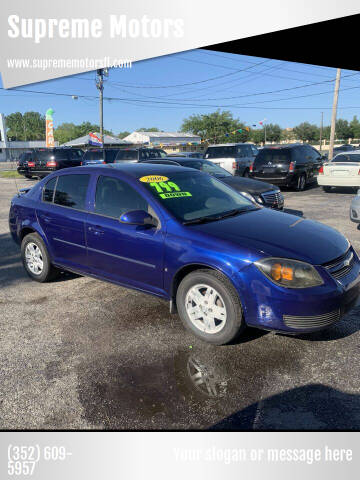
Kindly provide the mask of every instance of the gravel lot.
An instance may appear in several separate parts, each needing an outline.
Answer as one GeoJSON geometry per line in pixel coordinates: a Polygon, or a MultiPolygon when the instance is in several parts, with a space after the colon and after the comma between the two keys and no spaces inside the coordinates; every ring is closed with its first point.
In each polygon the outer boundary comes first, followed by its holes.
{"type": "MultiPolygon", "coordinates": [[[[10,238],[7,222],[9,203],[16,190],[13,179],[0,179],[0,429],[234,429],[238,430],[305,429],[360,429],[360,387],[359,382],[360,360],[360,307],[356,308],[335,326],[325,332],[299,337],[290,337],[249,329],[240,341],[231,346],[213,347],[202,343],[183,330],[178,317],[169,314],[167,303],[159,299],[88,278],[68,274],[51,284],[37,284],[28,278],[20,262],[19,249],[10,238]],[[190,375],[200,371],[205,382],[194,384],[190,375]]],[[[285,191],[286,207],[336,228],[348,237],[360,252],[360,232],[349,219],[349,205],[354,193],[345,192],[326,194],[316,187],[301,193],[285,191]]],[[[19,188],[33,182],[20,180],[19,188]]]]}

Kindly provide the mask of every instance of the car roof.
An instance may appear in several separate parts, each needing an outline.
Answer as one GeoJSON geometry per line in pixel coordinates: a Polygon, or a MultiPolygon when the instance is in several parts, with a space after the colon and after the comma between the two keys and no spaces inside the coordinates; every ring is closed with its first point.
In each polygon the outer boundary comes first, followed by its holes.
{"type": "MultiPolygon", "coordinates": [[[[346,151],[346,155],[360,154],[360,149],[355,149],[357,150],[346,151]]],[[[344,152],[341,152],[337,155],[344,155],[345,150],[344,152]]]]}
{"type": "Polygon", "coordinates": [[[182,166],[163,164],[165,165],[146,163],[118,163],[114,164],[100,165],[87,166],[73,167],[61,170],[58,174],[75,173],[73,172],[79,173],[84,172],[88,173],[93,172],[109,173],[109,168],[112,171],[117,171],[131,177],[136,178],[147,175],[170,175],[176,172],[182,171],[194,173],[194,169],[182,166]]]}
{"type": "Polygon", "coordinates": [[[250,146],[254,144],[243,142],[236,142],[238,143],[233,143],[217,144],[209,145],[208,148],[213,147],[217,147],[232,146],[245,145],[250,146]]]}
{"type": "Polygon", "coordinates": [[[265,149],[277,149],[286,148],[286,149],[305,146],[310,146],[311,148],[311,145],[302,143],[294,143],[292,144],[280,144],[266,145],[262,148],[265,149]]]}

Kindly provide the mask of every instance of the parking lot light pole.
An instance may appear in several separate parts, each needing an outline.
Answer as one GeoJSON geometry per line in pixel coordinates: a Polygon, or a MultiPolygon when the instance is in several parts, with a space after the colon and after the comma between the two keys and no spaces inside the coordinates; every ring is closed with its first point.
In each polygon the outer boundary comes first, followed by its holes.
{"type": "Polygon", "coordinates": [[[333,157],[334,142],[335,136],[336,120],[337,114],[337,110],[339,91],[340,86],[341,70],[339,67],[336,75],[335,86],[333,104],[330,137],[330,141],[328,159],[331,161],[333,157]]]}
{"type": "Polygon", "coordinates": [[[99,104],[100,124],[100,137],[102,144],[102,146],[104,141],[103,132],[103,88],[104,90],[103,83],[103,69],[98,69],[97,72],[97,80],[96,85],[99,91],[99,104]]]}

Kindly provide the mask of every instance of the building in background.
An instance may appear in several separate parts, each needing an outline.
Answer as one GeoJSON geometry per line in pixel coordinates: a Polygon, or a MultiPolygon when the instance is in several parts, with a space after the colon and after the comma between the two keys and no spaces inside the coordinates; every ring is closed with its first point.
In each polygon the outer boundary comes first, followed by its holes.
{"type": "Polygon", "coordinates": [[[169,153],[171,152],[184,151],[199,151],[203,150],[203,146],[201,144],[201,137],[196,135],[180,132],[163,132],[135,131],[123,139],[135,145],[142,145],[155,147],[159,147],[169,153]]]}

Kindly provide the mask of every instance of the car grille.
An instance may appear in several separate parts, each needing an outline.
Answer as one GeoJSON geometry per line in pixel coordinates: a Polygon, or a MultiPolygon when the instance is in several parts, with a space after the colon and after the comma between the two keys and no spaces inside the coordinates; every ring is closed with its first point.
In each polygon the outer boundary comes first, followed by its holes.
{"type": "Polygon", "coordinates": [[[338,258],[332,261],[326,263],[322,265],[335,279],[339,279],[345,276],[352,270],[355,260],[353,251],[349,249],[345,254],[338,258]]]}
{"type": "Polygon", "coordinates": [[[275,190],[275,191],[266,192],[262,194],[261,193],[262,200],[263,198],[265,205],[269,205],[273,208],[278,208],[283,206],[284,202],[284,198],[282,194],[279,190],[275,190]]]}
{"type": "Polygon", "coordinates": [[[295,329],[302,330],[310,328],[322,328],[332,324],[339,320],[340,316],[340,310],[336,310],[329,313],[313,316],[301,316],[283,315],[283,320],[285,325],[290,328],[295,329]]]}

